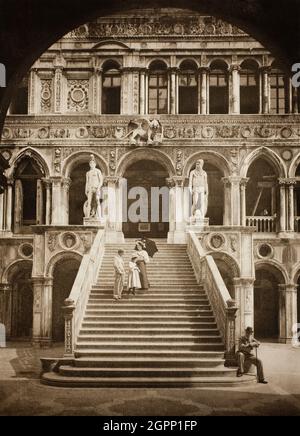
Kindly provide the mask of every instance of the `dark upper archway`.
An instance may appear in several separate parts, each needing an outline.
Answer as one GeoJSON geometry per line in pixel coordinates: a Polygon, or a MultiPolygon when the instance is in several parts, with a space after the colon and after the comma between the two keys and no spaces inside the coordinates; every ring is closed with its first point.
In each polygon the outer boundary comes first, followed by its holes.
{"type": "Polygon", "coordinates": [[[0,62],[6,65],[7,71],[7,88],[0,88],[0,133],[6,112],[17,84],[37,58],[51,45],[71,30],[97,17],[132,9],[172,7],[194,10],[206,14],[210,14],[228,21],[238,26],[259,41],[271,51],[289,68],[292,63],[300,60],[300,0],[285,0],[283,8],[281,1],[267,0],[206,0],[144,0],[142,3],[136,0],[90,0],[22,0],[0,0],[0,62]]]}

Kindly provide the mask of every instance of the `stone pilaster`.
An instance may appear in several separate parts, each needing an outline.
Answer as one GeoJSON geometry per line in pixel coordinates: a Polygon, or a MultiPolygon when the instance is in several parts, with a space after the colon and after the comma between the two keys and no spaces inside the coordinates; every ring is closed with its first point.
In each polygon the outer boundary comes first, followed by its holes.
{"type": "Polygon", "coordinates": [[[240,188],[241,178],[236,176],[229,176],[231,177],[223,178],[223,182],[225,186],[225,203],[224,207],[226,208],[230,207],[230,211],[226,209],[225,213],[226,221],[230,218],[230,223],[225,223],[225,225],[229,225],[238,226],[240,225],[241,209],[240,188]],[[230,202],[228,205],[229,195],[228,189],[230,189],[230,202]]]}
{"type": "Polygon", "coordinates": [[[267,114],[270,113],[270,87],[269,76],[271,71],[271,67],[265,66],[260,69],[262,88],[262,97],[261,95],[262,100],[261,105],[263,114],[267,114]]]}
{"type": "Polygon", "coordinates": [[[12,326],[11,324],[12,318],[11,307],[12,301],[11,303],[12,295],[12,285],[10,284],[0,284],[0,323],[4,324],[6,331],[6,336],[8,339],[11,335],[11,330],[12,326]]]}
{"type": "Polygon", "coordinates": [[[93,70],[92,84],[93,94],[92,98],[93,106],[93,113],[97,114],[101,114],[102,112],[102,91],[103,75],[103,71],[100,67],[95,66],[93,70]]]}
{"type": "Polygon", "coordinates": [[[5,230],[9,232],[13,231],[12,230],[12,218],[13,198],[13,192],[14,180],[12,179],[8,179],[7,183],[6,196],[6,225],[5,230]]]}
{"type": "Polygon", "coordinates": [[[249,183],[249,178],[242,178],[240,184],[240,188],[241,206],[241,224],[244,228],[246,225],[246,188],[248,181],[249,183]]]}
{"type": "Polygon", "coordinates": [[[69,193],[72,182],[71,178],[66,178],[62,180],[62,209],[63,207],[62,214],[63,224],[68,226],[69,222],[69,193]]]}
{"type": "Polygon", "coordinates": [[[146,71],[145,69],[141,69],[140,72],[140,115],[145,115],[146,113],[146,71]]]}
{"type": "Polygon", "coordinates": [[[231,79],[231,85],[230,106],[230,113],[233,114],[240,114],[240,69],[241,69],[239,65],[232,65],[229,69],[229,71],[231,79]]]}
{"type": "Polygon", "coordinates": [[[238,339],[244,332],[247,327],[254,327],[254,278],[235,278],[234,281],[235,300],[238,307],[237,317],[236,322],[236,338],[238,339]]]}
{"type": "Polygon", "coordinates": [[[51,179],[52,185],[52,225],[63,225],[64,223],[63,207],[62,200],[63,195],[62,194],[62,185],[63,179],[60,177],[55,177],[51,179]]]}
{"type": "Polygon", "coordinates": [[[63,72],[66,65],[65,59],[64,59],[62,55],[58,55],[55,60],[53,65],[55,73],[54,74],[54,112],[58,114],[63,112],[64,108],[63,106],[64,98],[64,81],[63,72]]]}
{"type": "MultiPolygon", "coordinates": [[[[106,201],[107,207],[107,227],[106,235],[108,241],[116,243],[120,243],[124,242],[124,235],[122,231],[122,201],[123,195],[122,190],[123,188],[122,183],[122,179],[119,177],[106,177],[105,182],[107,186],[107,197],[106,201]]],[[[106,211],[102,211],[102,215],[103,213],[106,211]]]]}
{"type": "Polygon", "coordinates": [[[43,277],[36,277],[32,278],[34,299],[33,312],[33,343],[35,346],[46,347],[51,345],[52,339],[52,279],[48,279],[43,277]]]}
{"type": "Polygon", "coordinates": [[[186,200],[184,195],[186,178],[181,176],[175,176],[167,180],[169,186],[171,190],[170,201],[170,216],[172,220],[172,223],[170,223],[170,228],[169,241],[173,243],[186,243],[186,223],[184,214],[185,208],[185,202],[186,200]],[[171,229],[173,230],[173,234],[171,234],[171,229]]]}
{"type": "Polygon", "coordinates": [[[172,114],[176,114],[178,110],[177,105],[177,96],[178,92],[177,83],[178,69],[176,68],[170,68],[169,72],[170,78],[170,113],[172,114]]]}
{"type": "Polygon", "coordinates": [[[200,94],[200,99],[199,103],[200,109],[200,113],[204,115],[209,113],[209,68],[205,67],[203,67],[199,69],[200,82],[199,80],[200,94]]]}
{"type": "Polygon", "coordinates": [[[46,195],[46,207],[45,220],[46,220],[45,224],[47,225],[51,225],[51,197],[52,193],[51,191],[52,183],[50,179],[43,179],[44,187],[45,185],[46,195]]]}
{"type": "Polygon", "coordinates": [[[293,337],[294,325],[297,324],[297,284],[290,283],[285,285],[279,285],[280,298],[279,299],[279,304],[280,334],[280,342],[287,343],[291,341],[293,337]]]}

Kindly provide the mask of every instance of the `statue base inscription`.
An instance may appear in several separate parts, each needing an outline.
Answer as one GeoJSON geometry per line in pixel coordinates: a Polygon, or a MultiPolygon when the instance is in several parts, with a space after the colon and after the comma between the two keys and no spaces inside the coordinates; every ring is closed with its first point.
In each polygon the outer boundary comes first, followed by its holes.
{"type": "Polygon", "coordinates": [[[92,227],[105,228],[105,222],[104,220],[100,220],[96,218],[84,218],[84,226],[92,227]]]}
{"type": "Polygon", "coordinates": [[[191,231],[196,232],[203,231],[203,229],[209,226],[209,218],[199,219],[195,219],[195,217],[191,218],[190,222],[187,226],[186,231],[187,229],[187,232],[191,231]]]}

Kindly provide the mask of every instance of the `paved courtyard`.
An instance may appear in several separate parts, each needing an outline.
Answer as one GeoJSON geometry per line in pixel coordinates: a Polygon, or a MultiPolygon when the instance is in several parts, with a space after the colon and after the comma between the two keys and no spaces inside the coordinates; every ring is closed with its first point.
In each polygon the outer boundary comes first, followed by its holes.
{"type": "Polygon", "coordinates": [[[41,385],[39,381],[40,364],[39,357],[62,356],[62,348],[58,347],[44,351],[36,350],[25,344],[9,344],[8,348],[0,350],[0,415],[46,415],[123,416],[151,416],[156,415],[163,416],[182,415],[186,416],[243,415],[300,415],[300,349],[295,349],[288,345],[265,343],[262,347],[260,354],[264,361],[269,384],[265,386],[256,384],[226,389],[145,389],[71,389],[54,388],[41,385]]]}

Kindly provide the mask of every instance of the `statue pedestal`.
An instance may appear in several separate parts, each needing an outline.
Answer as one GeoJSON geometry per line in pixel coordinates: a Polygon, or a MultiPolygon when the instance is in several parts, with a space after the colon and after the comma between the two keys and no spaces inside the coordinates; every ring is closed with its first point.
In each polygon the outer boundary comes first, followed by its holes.
{"type": "Polygon", "coordinates": [[[209,225],[209,218],[200,219],[192,218],[191,218],[190,222],[187,226],[186,228],[187,232],[191,231],[196,232],[200,232],[204,230],[204,228],[208,227],[209,225]]]}
{"type": "Polygon", "coordinates": [[[102,228],[104,229],[106,224],[104,220],[100,220],[96,218],[84,218],[84,226],[95,227],[102,228]]]}

